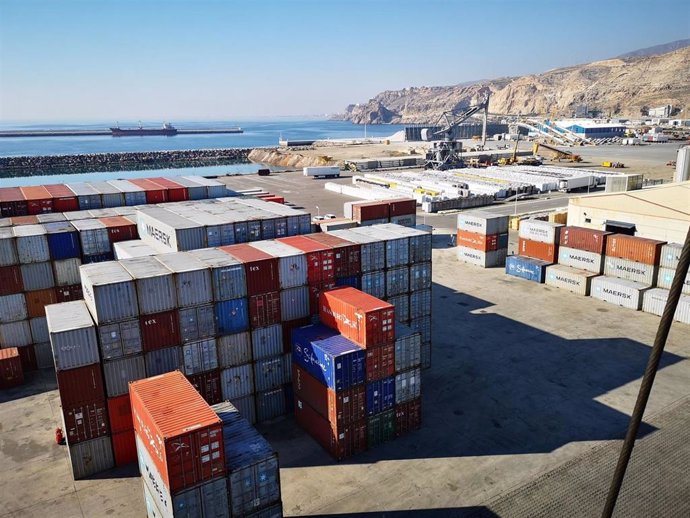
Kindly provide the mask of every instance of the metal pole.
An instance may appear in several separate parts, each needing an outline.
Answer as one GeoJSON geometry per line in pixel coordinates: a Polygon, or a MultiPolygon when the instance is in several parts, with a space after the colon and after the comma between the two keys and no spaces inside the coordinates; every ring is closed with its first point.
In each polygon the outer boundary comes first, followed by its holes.
{"type": "Polygon", "coordinates": [[[664,311],[660,321],[654,344],[652,348],[626,435],[610,487],[604,509],[601,518],[611,518],[617,501],[638,432],[649,397],[658,367],[667,339],[681,293],[683,282],[687,275],[690,262],[690,227],[689,229],[683,247],[664,311]]]}

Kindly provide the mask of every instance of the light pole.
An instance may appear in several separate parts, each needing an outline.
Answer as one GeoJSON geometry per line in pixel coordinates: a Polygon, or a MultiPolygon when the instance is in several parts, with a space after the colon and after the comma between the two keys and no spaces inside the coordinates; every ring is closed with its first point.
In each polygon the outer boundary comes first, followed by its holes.
{"type": "Polygon", "coordinates": [[[317,217],[320,217],[320,209],[318,205],[316,206],[317,212],[317,217]]]}

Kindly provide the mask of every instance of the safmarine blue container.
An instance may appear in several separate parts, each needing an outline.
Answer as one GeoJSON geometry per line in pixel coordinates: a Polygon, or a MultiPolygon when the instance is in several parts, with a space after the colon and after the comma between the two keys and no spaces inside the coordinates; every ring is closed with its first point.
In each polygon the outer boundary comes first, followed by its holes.
{"type": "Polygon", "coordinates": [[[553,263],[521,256],[514,255],[506,257],[506,273],[518,277],[535,282],[544,283],[545,277],[546,267],[553,263]]]}
{"type": "Polygon", "coordinates": [[[51,259],[56,260],[75,258],[81,257],[81,249],[79,235],[78,231],[68,222],[57,222],[47,223],[43,225],[47,233],[47,238],[51,259]]]}
{"type": "Polygon", "coordinates": [[[365,350],[331,329],[322,325],[304,326],[292,331],[292,360],[306,370],[324,385],[336,391],[341,391],[365,382],[365,350]]]}
{"type": "Polygon", "coordinates": [[[352,287],[357,289],[361,289],[361,281],[360,276],[351,276],[349,277],[341,277],[335,279],[335,283],[337,287],[346,286],[352,287]]]}
{"type": "Polygon", "coordinates": [[[383,379],[367,383],[366,389],[367,399],[367,413],[369,416],[374,415],[389,409],[393,408],[395,401],[395,377],[382,378],[383,379]]]}
{"type": "Polygon", "coordinates": [[[215,304],[215,317],[217,325],[217,331],[219,335],[232,334],[245,331],[249,328],[249,320],[247,298],[238,298],[220,302],[215,304]]]}

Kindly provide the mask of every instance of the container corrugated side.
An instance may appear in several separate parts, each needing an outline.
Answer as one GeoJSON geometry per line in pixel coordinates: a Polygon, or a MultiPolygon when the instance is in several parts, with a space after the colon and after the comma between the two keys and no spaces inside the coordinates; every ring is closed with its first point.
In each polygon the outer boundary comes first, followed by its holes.
{"type": "MultiPolygon", "coordinates": [[[[675,269],[663,268],[659,268],[657,283],[657,287],[665,289],[670,290],[676,272],[675,269]]],[[[690,271],[686,276],[683,282],[682,287],[682,293],[686,294],[690,294],[690,271]]]]}
{"type": "Polygon", "coordinates": [[[105,224],[95,219],[86,219],[71,222],[72,224],[79,232],[80,241],[83,255],[97,255],[107,253],[111,251],[112,247],[109,237],[107,228],[105,224]]]}
{"type": "Polygon", "coordinates": [[[18,294],[2,296],[0,298],[0,324],[24,320],[28,318],[27,306],[24,294],[18,292],[18,294]]]}
{"type": "Polygon", "coordinates": [[[173,346],[145,353],[146,377],[151,377],[181,369],[183,368],[182,353],[180,346],[173,346]]]}
{"type": "Polygon", "coordinates": [[[104,360],[112,359],[139,354],[143,351],[143,346],[140,327],[138,319],[137,319],[98,326],[98,334],[101,356],[104,360]]]}
{"type": "MultiPolygon", "coordinates": [[[[643,296],[642,311],[660,316],[663,315],[667,302],[669,294],[669,290],[658,288],[654,288],[646,291],[643,296]]],[[[674,319],[685,324],[690,324],[690,296],[684,296],[682,295],[679,300],[678,305],[674,314],[674,319]]]]}
{"type": "Polygon", "coordinates": [[[251,395],[254,391],[254,373],[252,364],[243,365],[232,367],[221,370],[221,384],[223,399],[231,401],[235,399],[251,395]]]}
{"type": "Polygon", "coordinates": [[[45,317],[36,317],[31,319],[30,320],[30,324],[33,343],[49,342],[50,339],[47,325],[47,321],[45,317]]]}
{"type": "Polygon", "coordinates": [[[431,261],[432,249],[432,236],[430,232],[426,232],[415,228],[410,228],[391,223],[391,224],[380,225],[379,228],[394,234],[402,235],[409,239],[409,245],[410,249],[409,254],[410,263],[425,262],[431,261]]]}
{"type": "Polygon", "coordinates": [[[528,219],[520,222],[519,229],[519,237],[523,239],[552,244],[559,243],[560,232],[564,225],[545,221],[528,219]]]}
{"type": "Polygon", "coordinates": [[[356,273],[360,273],[384,269],[385,265],[385,244],[383,241],[355,232],[355,228],[330,232],[328,234],[356,244],[360,244],[360,265],[361,271],[356,273]]]}
{"type": "Polygon", "coordinates": [[[280,304],[281,320],[285,321],[294,320],[306,317],[310,315],[310,294],[308,286],[302,286],[283,290],[280,293],[280,304]]]}
{"type": "Polygon", "coordinates": [[[483,252],[461,246],[457,246],[456,251],[457,257],[460,261],[482,267],[487,268],[503,266],[506,260],[507,251],[505,248],[490,252],[483,252]]]}
{"type": "Polygon", "coordinates": [[[137,296],[133,278],[117,261],[108,263],[81,265],[80,270],[84,299],[96,323],[101,324],[135,318],[139,316],[139,310],[137,296]]]}
{"type": "Polygon", "coordinates": [[[395,392],[396,385],[394,376],[368,382],[366,385],[367,401],[367,414],[371,416],[390,409],[394,406],[396,397],[395,392]]]}
{"type": "Polygon", "coordinates": [[[222,336],[217,338],[218,356],[218,361],[220,369],[246,364],[252,362],[252,345],[249,331],[222,336]]]}
{"type": "Polygon", "coordinates": [[[241,416],[245,419],[251,424],[255,424],[257,419],[256,414],[255,399],[253,393],[251,395],[233,399],[229,402],[237,408],[241,416]]]}
{"type": "Polygon", "coordinates": [[[143,355],[136,355],[104,362],[103,368],[107,397],[111,398],[127,394],[129,389],[129,382],[139,380],[146,377],[145,361],[143,355]]]}
{"type": "Polygon", "coordinates": [[[246,298],[237,298],[216,303],[215,308],[216,326],[218,335],[232,334],[246,331],[249,327],[249,312],[248,303],[246,298]]]}
{"type": "Polygon", "coordinates": [[[35,343],[34,348],[36,359],[36,364],[39,369],[54,369],[54,360],[52,354],[52,349],[49,341],[44,343],[35,343]]]}
{"type": "Polygon", "coordinates": [[[254,329],[251,333],[252,355],[254,361],[279,355],[283,352],[282,331],[282,324],[276,324],[271,326],[254,329]]]}
{"type": "Polygon", "coordinates": [[[527,280],[540,283],[544,282],[546,267],[550,265],[548,262],[515,255],[506,258],[506,273],[527,280]]]}
{"type": "Polygon", "coordinates": [[[213,370],[202,372],[194,375],[186,376],[189,381],[209,405],[217,404],[223,400],[222,395],[220,373],[220,369],[213,369],[213,370]]]}
{"type": "Polygon", "coordinates": [[[558,263],[567,266],[600,274],[603,272],[604,262],[604,255],[599,254],[592,252],[560,246],[558,253],[558,263]]]}
{"type": "Polygon", "coordinates": [[[401,324],[396,326],[395,353],[395,372],[400,372],[420,366],[421,362],[421,334],[417,331],[413,330],[409,327],[401,324]]]}
{"type": "Polygon", "coordinates": [[[612,232],[573,226],[567,226],[561,229],[560,237],[559,241],[560,245],[573,249],[587,251],[596,254],[604,254],[606,247],[606,241],[608,236],[613,234],[612,232]]]}
{"type": "Polygon", "coordinates": [[[250,245],[278,258],[278,265],[280,284],[280,289],[285,289],[307,285],[307,264],[306,257],[303,252],[293,247],[280,242],[272,241],[262,241],[250,245]]]}
{"type": "Polygon", "coordinates": [[[206,249],[190,252],[190,254],[201,260],[211,271],[213,286],[214,300],[217,302],[243,297],[247,295],[245,270],[243,265],[240,261],[217,249],[206,249]]]}
{"type": "Polygon", "coordinates": [[[8,266],[15,265],[19,262],[14,234],[11,228],[0,228],[0,266],[8,266]]]}
{"type": "MultiPolygon", "coordinates": [[[[268,391],[279,387],[288,382],[286,375],[285,362],[283,354],[274,357],[261,359],[254,362],[254,388],[256,392],[268,391]]],[[[257,407],[257,417],[259,409],[257,407]]]]}
{"type": "Polygon", "coordinates": [[[432,298],[431,289],[421,290],[410,293],[409,314],[410,319],[414,319],[429,315],[431,315],[431,310],[432,298]]]}
{"type": "Polygon", "coordinates": [[[49,262],[45,262],[41,263],[36,263],[24,264],[20,266],[23,284],[26,291],[34,291],[52,288],[55,286],[52,264],[49,262]]]}
{"type": "Polygon", "coordinates": [[[50,254],[46,231],[42,225],[23,225],[13,227],[17,252],[18,264],[24,264],[48,261],[50,260],[50,254]]]}
{"type": "Polygon", "coordinates": [[[418,290],[431,288],[432,280],[432,266],[430,262],[421,262],[423,263],[411,264],[409,268],[409,285],[410,291],[414,291],[418,290]]]}
{"type": "Polygon", "coordinates": [[[185,375],[192,375],[218,368],[217,347],[215,339],[208,339],[186,344],[182,346],[182,350],[184,370],[185,375]]]}
{"type": "Polygon", "coordinates": [[[68,446],[68,453],[72,469],[73,476],[75,480],[85,478],[100,472],[105,471],[114,467],[114,462],[111,439],[109,436],[106,436],[79,443],[72,446],[68,446]]]}
{"type": "Polygon", "coordinates": [[[615,257],[610,257],[606,256],[604,260],[604,275],[634,281],[650,286],[655,286],[659,269],[657,265],[652,265],[615,257]]]}
{"type": "Polygon", "coordinates": [[[395,307],[395,317],[397,323],[409,321],[410,317],[410,297],[407,293],[402,295],[395,296],[393,297],[389,297],[387,301],[395,307]]]}
{"type": "Polygon", "coordinates": [[[410,320],[409,326],[415,331],[420,332],[422,339],[422,345],[431,341],[431,316],[425,316],[419,318],[410,320]]]}
{"type": "Polygon", "coordinates": [[[213,304],[182,308],[178,311],[180,338],[182,343],[186,343],[216,336],[215,308],[213,304]]]}
{"type": "Polygon", "coordinates": [[[384,298],[386,295],[386,275],[384,271],[380,270],[372,272],[364,273],[361,279],[361,290],[370,295],[379,298],[384,298]]]}
{"type": "Polygon", "coordinates": [[[174,309],[177,305],[177,294],[172,272],[162,264],[154,257],[143,257],[121,260],[120,264],[130,273],[135,282],[139,306],[140,315],[158,313],[174,309]]]}
{"type": "Polygon", "coordinates": [[[675,269],[677,268],[681,253],[683,244],[673,243],[668,243],[662,246],[660,260],[660,267],[664,268],[675,269]]]}
{"type": "Polygon", "coordinates": [[[81,259],[77,258],[68,258],[70,259],[57,260],[53,262],[54,278],[56,286],[67,286],[81,283],[80,282],[80,277],[79,268],[81,265],[81,259]]]}
{"type": "Polygon", "coordinates": [[[148,208],[139,212],[137,219],[137,228],[139,235],[142,240],[163,251],[175,252],[199,249],[206,246],[204,227],[165,209],[159,208],[148,208]]]}
{"type": "Polygon", "coordinates": [[[204,263],[193,255],[185,252],[166,254],[156,256],[156,259],[173,272],[174,283],[176,290],[178,307],[194,306],[209,303],[213,301],[213,289],[210,271],[204,263]]]}
{"type": "Polygon", "coordinates": [[[255,394],[257,421],[259,423],[271,422],[270,421],[286,414],[286,399],[283,386],[266,391],[262,391],[255,394]]]}
{"type": "Polygon", "coordinates": [[[503,233],[508,232],[509,216],[497,215],[481,211],[469,211],[458,214],[457,219],[457,229],[487,235],[503,233]]]}
{"type": "Polygon", "coordinates": [[[591,283],[591,297],[631,309],[638,311],[641,307],[644,293],[650,286],[632,281],[605,276],[600,276],[593,279],[591,283]]]}
{"type": "Polygon", "coordinates": [[[390,297],[406,293],[409,291],[409,268],[405,266],[388,269],[385,273],[386,279],[386,296],[390,297]]]}
{"type": "Polygon", "coordinates": [[[56,370],[66,370],[100,362],[99,351],[95,325],[84,302],[79,300],[55,305],[51,305],[46,308],[46,315],[56,370]]]}
{"type": "Polygon", "coordinates": [[[606,246],[606,256],[611,256],[654,265],[658,265],[660,260],[662,247],[665,243],[660,241],[644,238],[637,236],[630,236],[622,234],[615,234],[608,236],[606,246]]]}
{"type": "Polygon", "coordinates": [[[579,295],[588,296],[591,288],[591,280],[599,274],[562,265],[555,264],[546,268],[545,284],[570,291],[579,295]]]}

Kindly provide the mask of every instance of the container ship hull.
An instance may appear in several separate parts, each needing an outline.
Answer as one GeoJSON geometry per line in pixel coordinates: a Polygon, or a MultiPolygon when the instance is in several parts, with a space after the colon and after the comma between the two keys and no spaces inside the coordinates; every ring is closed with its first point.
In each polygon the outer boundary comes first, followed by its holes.
{"type": "Polygon", "coordinates": [[[132,129],[110,128],[111,133],[113,137],[130,136],[175,136],[179,131],[175,128],[136,128],[132,129]]]}

